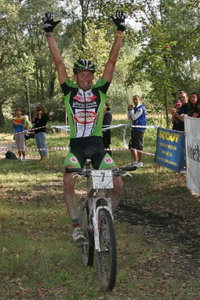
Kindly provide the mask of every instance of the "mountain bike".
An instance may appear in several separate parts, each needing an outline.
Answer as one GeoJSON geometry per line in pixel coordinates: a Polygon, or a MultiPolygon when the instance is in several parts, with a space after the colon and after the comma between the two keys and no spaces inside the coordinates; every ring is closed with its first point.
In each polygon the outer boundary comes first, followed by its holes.
{"type": "Polygon", "coordinates": [[[80,226],[84,233],[85,239],[80,245],[82,261],[85,266],[92,266],[94,261],[94,253],[96,254],[96,258],[98,269],[99,278],[103,287],[104,291],[112,291],[115,285],[117,270],[117,257],[116,240],[113,222],[112,202],[110,197],[107,194],[108,190],[113,188],[113,176],[126,176],[128,171],[133,171],[138,167],[134,166],[126,166],[117,168],[110,170],[94,170],[90,168],[90,161],[86,161],[86,168],[66,168],[66,172],[77,172],[75,176],[82,176],[87,178],[87,194],[86,198],[81,200],[80,213],[80,226]]]}

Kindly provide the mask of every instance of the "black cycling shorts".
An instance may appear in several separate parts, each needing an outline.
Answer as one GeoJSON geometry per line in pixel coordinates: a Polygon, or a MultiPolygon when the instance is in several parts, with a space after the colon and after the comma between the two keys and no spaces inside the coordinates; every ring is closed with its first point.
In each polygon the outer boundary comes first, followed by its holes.
{"type": "Polygon", "coordinates": [[[135,128],[132,128],[131,135],[130,147],[134,149],[141,150],[143,150],[143,144],[144,132],[146,131],[139,130],[135,128]]]}
{"type": "Polygon", "coordinates": [[[81,166],[81,168],[83,167],[87,159],[91,159],[92,167],[93,165],[94,169],[98,169],[106,153],[103,142],[102,137],[92,136],[88,137],[71,139],[70,144],[70,152],[74,154],[78,160],[81,166]]]}

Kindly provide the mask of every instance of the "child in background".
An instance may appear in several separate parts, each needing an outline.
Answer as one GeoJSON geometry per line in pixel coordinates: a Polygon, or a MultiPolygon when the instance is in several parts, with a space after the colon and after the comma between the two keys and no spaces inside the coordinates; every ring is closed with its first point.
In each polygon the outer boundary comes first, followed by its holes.
{"type": "Polygon", "coordinates": [[[22,109],[18,108],[16,110],[16,115],[13,120],[14,136],[15,141],[17,149],[18,149],[18,160],[21,161],[25,161],[25,136],[26,120],[24,116],[23,115],[22,109]]]}

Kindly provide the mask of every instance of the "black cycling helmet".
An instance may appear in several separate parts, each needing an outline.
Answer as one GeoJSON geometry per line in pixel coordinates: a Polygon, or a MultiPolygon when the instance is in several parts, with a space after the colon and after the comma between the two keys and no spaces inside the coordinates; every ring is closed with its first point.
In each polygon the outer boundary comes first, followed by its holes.
{"type": "Polygon", "coordinates": [[[74,65],[73,70],[74,74],[75,74],[80,71],[84,71],[86,70],[90,71],[94,73],[95,71],[95,65],[92,61],[85,59],[79,59],[74,65]]]}

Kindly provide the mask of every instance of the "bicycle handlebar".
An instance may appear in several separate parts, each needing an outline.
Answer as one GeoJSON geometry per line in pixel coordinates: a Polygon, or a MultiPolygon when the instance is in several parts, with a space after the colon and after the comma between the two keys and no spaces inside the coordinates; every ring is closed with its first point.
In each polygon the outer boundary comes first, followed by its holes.
{"type": "MultiPolygon", "coordinates": [[[[128,165],[128,166],[119,167],[119,168],[112,169],[113,175],[118,176],[119,176],[125,173],[126,172],[135,171],[137,168],[137,166],[128,165]]],[[[90,175],[90,174],[93,169],[76,168],[70,168],[66,167],[65,171],[67,172],[65,173],[78,173],[79,175],[86,176],[86,177],[90,175]]]]}

